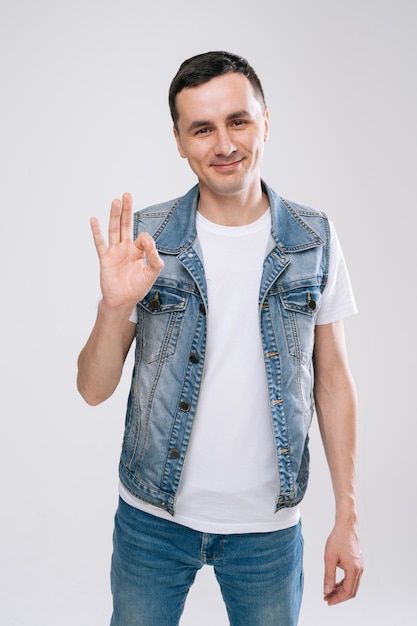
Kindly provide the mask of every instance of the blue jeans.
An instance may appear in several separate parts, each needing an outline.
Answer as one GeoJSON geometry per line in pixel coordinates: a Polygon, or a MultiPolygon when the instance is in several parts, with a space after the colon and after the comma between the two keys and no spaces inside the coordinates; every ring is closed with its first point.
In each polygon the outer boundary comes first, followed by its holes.
{"type": "Polygon", "coordinates": [[[111,573],[111,581],[113,597],[113,612],[111,626],[178,626],[187,595],[199,569],[205,564],[213,565],[227,610],[231,626],[297,626],[303,588],[303,575],[302,566],[303,544],[300,524],[281,531],[262,533],[222,535],[199,532],[143,512],[132,507],[120,499],[115,519],[114,544],[111,573]]]}

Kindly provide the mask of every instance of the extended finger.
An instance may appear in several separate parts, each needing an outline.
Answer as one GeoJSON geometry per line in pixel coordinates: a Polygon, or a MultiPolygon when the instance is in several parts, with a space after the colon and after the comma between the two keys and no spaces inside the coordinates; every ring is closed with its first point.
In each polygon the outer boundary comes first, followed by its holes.
{"type": "Polygon", "coordinates": [[[98,255],[100,258],[106,253],[108,249],[103,237],[98,219],[94,217],[90,218],[90,225],[95,245],[98,255]]]}
{"type": "Polygon", "coordinates": [[[108,232],[109,240],[109,247],[120,243],[121,237],[120,226],[121,204],[120,200],[114,199],[111,204],[110,216],[108,232]]]}
{"type": "Polygon", "coordinates": [[[121,213],[120,220],[120,237],[121,241],[131,241],[132,219],[132,198],[130,193],[124,193],[122,197],[121,213]]]}

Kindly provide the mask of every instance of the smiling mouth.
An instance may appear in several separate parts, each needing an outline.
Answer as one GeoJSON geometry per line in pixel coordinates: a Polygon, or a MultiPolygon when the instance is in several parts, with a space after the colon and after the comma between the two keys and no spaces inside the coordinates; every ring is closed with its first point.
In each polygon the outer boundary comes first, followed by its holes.
{"type": "Polygon", "coordinates": [[[212,166],[217,169],[224,170],[233,169],[241,164],[243,160],[243,158],[238,158],[240,159],[235,159],[232,161],[225,162],[213,163],[212,166]]]}

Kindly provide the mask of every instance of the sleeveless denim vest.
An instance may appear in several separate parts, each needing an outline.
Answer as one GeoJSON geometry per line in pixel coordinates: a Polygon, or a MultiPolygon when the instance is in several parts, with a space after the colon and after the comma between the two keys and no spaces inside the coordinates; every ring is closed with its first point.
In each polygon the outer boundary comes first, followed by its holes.
{"type": "MultiPolygon", "coordinates": [[[[165,265],[155,284],[145,298],[137,304],[136,350],[119,470],[122,483],[134,496],[164,509],[174,515],[176,496],[196,410],[204,365],[206,338],[206,313],[209,307],[204,270],[200,256],[195,221],[199,190],[197,184],[183,197],[147,208],[134,214],[134,237],[143,229],[152,235],[165,265]]],[[[305,495],[309,470],[308,433],[314,411],[312,354],[314,346],[315,321],[328,275],[330,236],[329,222],[324,213],[286,201],[262,182],[271,207],[271,233],[275,245],[265,259],[259,293],[259,325],[263,347],[280,490],[276,497],[276,509],[297,505],[305,495]]]]}

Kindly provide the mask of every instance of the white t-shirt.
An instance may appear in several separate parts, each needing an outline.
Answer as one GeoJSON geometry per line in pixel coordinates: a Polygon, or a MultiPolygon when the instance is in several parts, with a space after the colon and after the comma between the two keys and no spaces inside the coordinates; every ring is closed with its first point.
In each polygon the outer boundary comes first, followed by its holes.
{"type": "MultiPolygon", "coordinates": [[[[197,212],[197,232],[202,252],[208,293],[207,334],[205,365],[197,409],[176,502],[174,518],[165,511],[134,497],[120,484],[120,496],[132,506],[199,531],[221,534],[276,531],[298,523],[300,515],[299,507],[285,508],[275,513],[275,501],[279,488],[275,445],[270,414],[258,309],[259,289],[265,256],[272,247],[270,210],[249,226],[230,227],[211,223],[197,212]]],[[[328,283],[323,293],[322,304],[317,316],[317,324],[329,323],[355,313],[356,308],[343,256],[333,226],[328,283]]],[[[136,322],[134,311],[130,320],[136,322]]]]}

